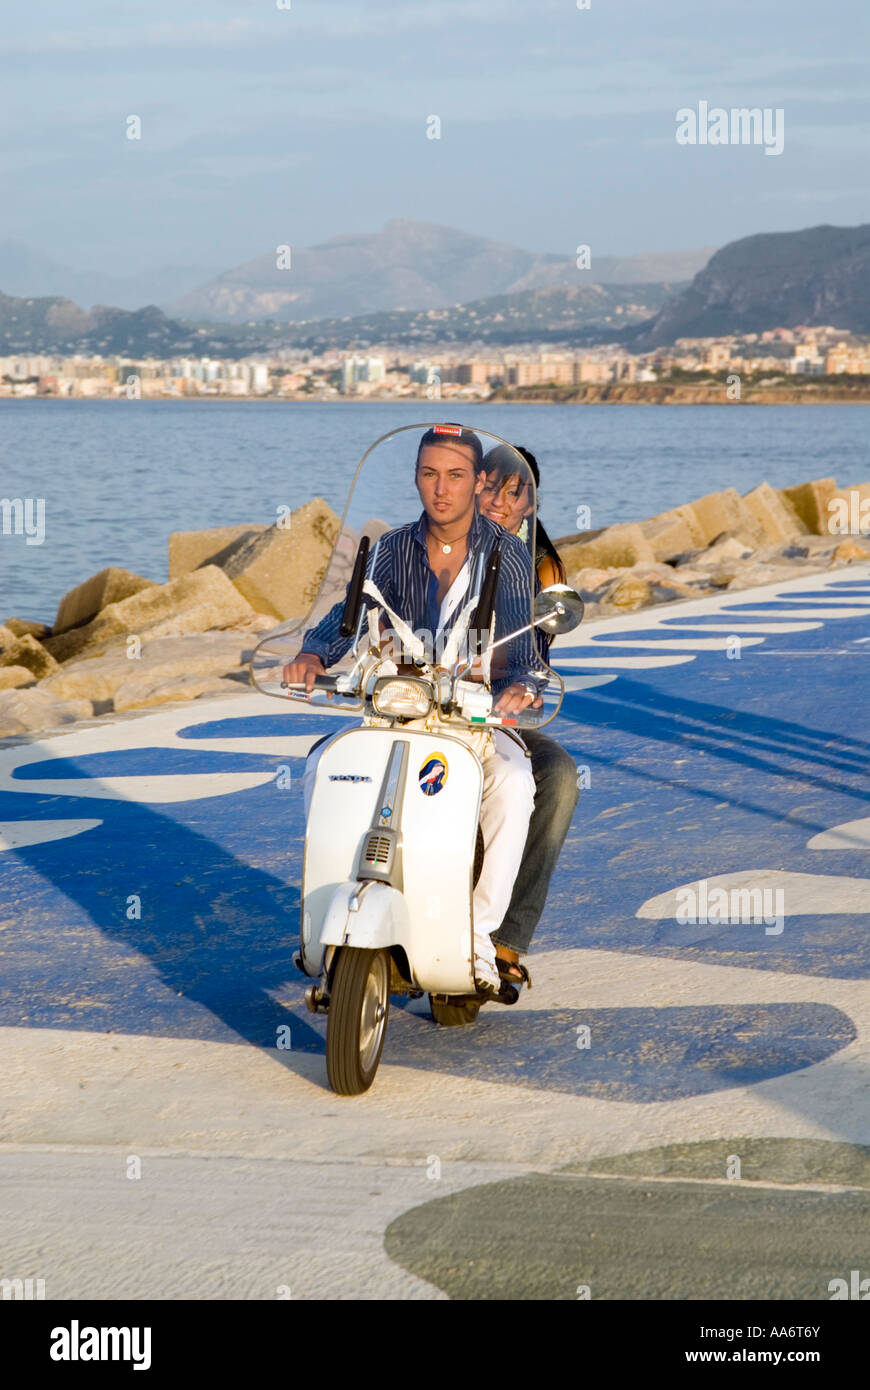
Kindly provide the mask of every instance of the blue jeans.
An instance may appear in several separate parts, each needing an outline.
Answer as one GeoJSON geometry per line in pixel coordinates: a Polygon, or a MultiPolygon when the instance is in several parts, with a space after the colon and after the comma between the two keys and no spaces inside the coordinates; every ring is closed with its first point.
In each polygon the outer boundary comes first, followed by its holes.
{"type": "Polygon", "coordinates": [[[534,808],[529,826],[523,858],[507,912],[499,928],[492,936],[493,941],[521,954],[529,950],[530,942],[544,909],[551,878],[569,828],[578,799],[577,769],[571,754],[539,730],[525,729],[520,733],[530,752],[536,789],[534,808]]]}

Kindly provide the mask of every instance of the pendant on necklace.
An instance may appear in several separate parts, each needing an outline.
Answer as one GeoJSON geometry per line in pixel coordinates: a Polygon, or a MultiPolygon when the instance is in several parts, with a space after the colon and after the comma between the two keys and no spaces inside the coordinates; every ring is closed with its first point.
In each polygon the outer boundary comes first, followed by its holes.
{"type": "Polygon", "coordinates": [[[452,546],[449,544],[442,544],[441,550],[445,554],[450,554],[452,551],[452,546]]]}

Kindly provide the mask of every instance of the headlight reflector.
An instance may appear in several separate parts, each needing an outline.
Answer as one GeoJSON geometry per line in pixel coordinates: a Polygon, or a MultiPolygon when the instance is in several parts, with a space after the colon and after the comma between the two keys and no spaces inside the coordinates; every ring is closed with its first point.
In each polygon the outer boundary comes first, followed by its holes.
{"type": "Polygon", "coordinates": [[[431,710],[433,702],[432,690],[428,682],[405,677],[386,677],[377,680],[372,696],[372,704],[377,713],[387,716],[411,718],[425,717],[431,710]]]}

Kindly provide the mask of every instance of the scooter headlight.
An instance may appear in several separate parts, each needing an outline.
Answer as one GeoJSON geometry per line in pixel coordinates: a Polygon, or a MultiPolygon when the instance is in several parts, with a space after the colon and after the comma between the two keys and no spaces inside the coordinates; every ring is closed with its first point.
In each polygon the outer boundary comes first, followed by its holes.
{"type": "Polygon", "coordinates": [[[377,713],[385,716],[411,718],[425,717],[431,710],[433,702],[432,689],[428,682],[406,677],[384,677],[376,682],[372,696],[372,704],[377,713]]]}

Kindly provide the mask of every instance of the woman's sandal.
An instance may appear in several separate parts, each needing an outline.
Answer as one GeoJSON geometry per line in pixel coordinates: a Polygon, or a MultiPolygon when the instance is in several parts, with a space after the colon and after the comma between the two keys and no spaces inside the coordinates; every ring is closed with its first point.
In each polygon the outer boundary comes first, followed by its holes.
{"type": "Polygon", "coordinates": [[[502,980],[518,986],[525,983],[530,990],[532,986],[531,976],[527,967],[518,960],[509,960],[496,956],[496,967],[502,980]]]}
{"type": "Polygon", "coordinates": [[[483,1002],[495,1002],[508,1005],[516,1003],[519,997],[519,992],[516,986],[505,979],[502,979],[498,988],[488,981],[476,981],[477,998],[483,1002]]]}

